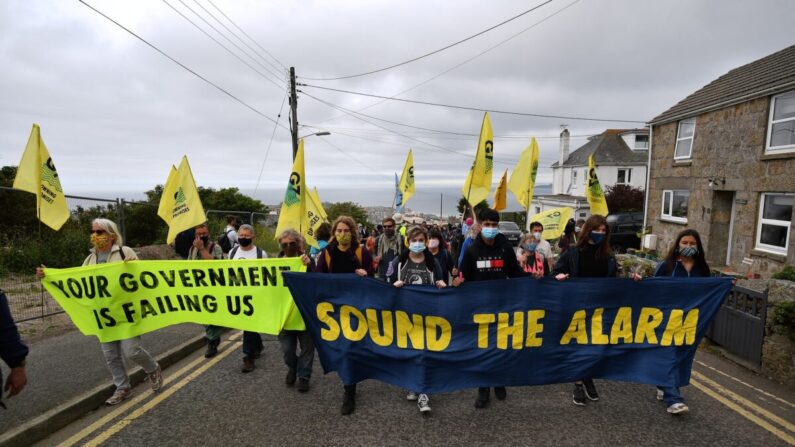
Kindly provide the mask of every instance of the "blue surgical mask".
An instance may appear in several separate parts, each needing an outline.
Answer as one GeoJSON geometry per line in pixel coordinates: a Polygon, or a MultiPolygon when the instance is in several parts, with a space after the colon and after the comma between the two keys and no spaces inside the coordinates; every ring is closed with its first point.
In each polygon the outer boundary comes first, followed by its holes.
{"type": "Polygon", "coordinates": [[[592,230],[589,234],[589,238],[594,244],[599,245],[604,241],[605,237],[605,233],[597,233],[593,231],[592,230]]]}
{"type": "Polygon", "coordinates": [[[698,249],[697,247],[689,246],[682,247],[680,246],[678,250],[680,255],[684,257],[693,257],[698,254],[698,249]]]}
{"type": "Polygon", "coordinates": [[[534,243],[529,243],[531,244],[526,244],[522,247],[527,251],[530,252],[534,252],[536,249],[536,244],[534,243]]]}
{"type": "Polygon", "coordinates": [[[410,251],[416,254],[418,253],[422,253],[426,248],[426,246],[424,242],[410,242],[409,247],[410,251]]]}
{"type": "Polygon", "coordinates": [[[483,227],[481,231],[481,233],[485,239],[489,239],[490,240],[495,238],[499,233],[499,228],[495,227],[483,227]]]}

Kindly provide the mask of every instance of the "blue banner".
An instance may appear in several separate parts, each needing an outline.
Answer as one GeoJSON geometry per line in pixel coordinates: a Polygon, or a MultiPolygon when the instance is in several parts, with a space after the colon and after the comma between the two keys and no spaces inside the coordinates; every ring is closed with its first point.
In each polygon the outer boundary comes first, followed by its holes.
{"type": "Polygon", "coordinates": [[[380,281],[344,274],[284,273],[285,280],[313,338],[325,373],[336,371],[346,385],[370,378],[419,392],[438,393],[482,386],[517,386],[572,382],[586,378],[601,378],[677,387],[688,384],[693,359],[699,342],[732,285],[731,278],[649,278],[639,282],[614,278],[556,280],[527,278],[465,283],[457,288],[437,289],[431,286],[404,286],[401,290],[380,281]]]}

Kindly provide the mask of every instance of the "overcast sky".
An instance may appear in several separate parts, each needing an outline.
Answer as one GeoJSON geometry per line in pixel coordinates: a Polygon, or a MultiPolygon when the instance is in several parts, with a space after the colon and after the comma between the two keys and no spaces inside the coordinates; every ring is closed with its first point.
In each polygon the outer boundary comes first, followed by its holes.
{"type": "MultiPolygon", "coordinates": [[[[170,167],[187,154],[198,185],[216,187],[236,186],[268,204],[280,203],[291,164],[290,132],[278,127],[266,158],[274,124],[210,86],[77,1],[3,0],[0,4],[0,165],[18,165],[33,122],[40,124],[66,193],[107,197],[140,197],[142,192],[164,182],[170,167]],[[256,183],[265,159],[262,179],[256,183]]],[[[554,0],[535,11],[479,37],[422,60],[376,74],[345,80],[299,82],[390,96],[428,80],[529,27],[539,24],[500,46],[399,97],[441,103],[542,114],[647,121],[727,71],[793,44],[794,2],[786,0],[729,1],[554,0]]],[[[295,66],[298,77],[331,77],[367,72],[424,54],[487,28],[544,1],[211,1],[259,44],[250,42],[206,0],[196,0],[263,55],[260,45],[279,60],[264,60],[226,31],[193,0],[166,0],[266,76],[270,82],[221,48],[162,1],[85,0],[97,8],[262,113],[276,120],[287,89],[283,66],[295,66]],[[248,58],[194,15],[188,5],[255,58],[248,58]]],[[[391,205],[394,172],[401,172],[409,146],[414,149],[417,194],[408,206],[425,211],[438,211],[440,191],[451,207],[474,156],[477,137],[434,133],[363,118],[405,135],[400,136],[329,107],[306,95],[299,95],[298,117],[302,135],[328,129],[330,136],[312,136],[305,141],[307,183],[318,187],[322,200],[354,200],[366,205],[391,205]]],[[[511,166],[533,135],[539,137],[541,156],[539,183],[551,183],[551,164],[557,160],[560,124],[567,124],[573,138],[572,151],[584,143],[585,137],[610,128],[633,128],[637,124],[537,118],[492,114],[495,141],[495,184],[504,169],[511,166]]],[[[374,117],[424,128],[478,134],[483,113],[386,101],[361,112],[374,117]]],[[[379,100],[303,87],[306,93],[346,109],[359,110],[379,100]]],[[[287,125],[288,107],[285,103],[279,123],[287,125]]]]}

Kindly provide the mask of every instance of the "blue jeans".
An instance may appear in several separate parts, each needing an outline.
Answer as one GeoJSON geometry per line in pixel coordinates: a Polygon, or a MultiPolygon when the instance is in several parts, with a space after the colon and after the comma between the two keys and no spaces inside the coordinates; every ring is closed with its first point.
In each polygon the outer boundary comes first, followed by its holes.
{"type": "Polygon", "coordinates": [[[312,368],[314,356],[314,347],[312,338],[307,330],[303,331],[286,330],[281,332],[278,336],[286,366],[290,369],[296,371],[297,377],[307,379],[311,377],[312,368]],[[301,349],[298,355],[296,353],[299,343],[301,349]]]}
{"type": "Polygon", "coordinates": [[[663,399],[667,407],[677,403],[683,403],[684,401],[683,397],[681,396],[679,388],[675,387],[662,387],[658,386],[657,389],[663,391],[664,395],[663,399]]]}
{"type": "Polygon", "coordinates": [[[263,347],[262,339],[260,333],[244,331],[243,338],[243,345],[242,349],[245,356],[253,359],[258,353],[262,351],[263,347]]]}

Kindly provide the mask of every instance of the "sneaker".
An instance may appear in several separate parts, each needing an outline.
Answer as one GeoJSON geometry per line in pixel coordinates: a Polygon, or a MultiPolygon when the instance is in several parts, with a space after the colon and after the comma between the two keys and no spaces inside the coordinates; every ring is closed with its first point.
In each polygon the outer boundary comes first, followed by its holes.
{"type": "Polygon", "coordinates": [[[351,394],[345,393],[341,409],[341,415],[348,415],[354,412],[355,408],[355,395],[351,394]]]}
{"type": "Polygon", "coordinates": [[[657,389],[656,398],[659,401],[663,401],[664,399],[664,391],[660,389],[657,389]]]}
{"type": "Polygon", "coordinates": [[[486,408],[488,405],[490,398],[490,389],[487,387],[478,388],[478,395],[476,400],[474,406],[479,409],[486,408]]]}
{"type": "Polygon", "coordinates": [[[150,382],[151,388],[153,392],[157,392],[162,388],[163,382],[163,377],[161,367],[158,365],[156,370],[152,372],[152,373],[148,375],[148,379],[150,382]]]}
{"type": "Polygon", "coordinates": [[[505,400],[507,396],[507,392],[505,387],[494,387],[495,397],[499,400],[505,400]]]}
{"type": "Polygon", "coordinates": [[[580,406],[585,406],[587,401],[585,390],[583,384],[575,384],[572,394],[573,404],[580,406]]]}
{"type": "Polygon", "coordinates": [[[113,395],[105,401],[105,405],[112,406],[119,404],[124,400],[130,397],[132,393],[130,389],[116,389],[113,395]]]}
{"type": "Polygon", "coordinates": [[[296,380],[296,371],[293,369],[289,369],[287,374],[285,378],[285,384],[288,386],[292,386],[295,384],[296,380]]]}
{"type": "Polygon", "coordinates": [[[679,402],[681,403],[675,403],[671,405],[667,408],[667,412],[670,414],[675,415],[681,414],[689,412],[689,407],[683,403],[679,402]]]}
{"type": "Polygon", "coordinates": [[[243,365],[241,369],[242,374],[243,373],[248,373],[252,372],[255,368],[255,366],[254,359],[249,357],[244,357],[243,360],[243,365]]]}
{"type": "Polygon", "coordinates": [[[298,378],[297,386],[296,387],[297,391],[303,393],[308,392],[309,388],[309,379],[307,378],[298,378]]]}
{"type": "Polygon", "coordinates": [[[431,411],[431,407],[429,405],[429,399],[427,395],[428,394],[420,394],[417,401],[417,405],[419,409],[420,412],[424,414],[427,413],[431,411]]]}
{"type": "Polygon", "coordinates": [[[409,401],[414,401],[418,400],[418,395],[416,392],[410,391],[409,391],[406,396],[406,399],[409,401]]]}
{"type": "Polygon", "coordinates": [[[598,401],[599,397],[598,393],[596,389],[594,381],[591,379],[582,380],[585,388],[585,393],[588,399],[592,401],[598,401]]]}

